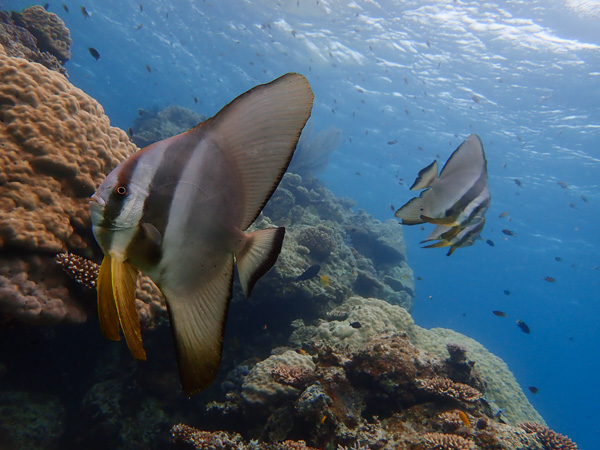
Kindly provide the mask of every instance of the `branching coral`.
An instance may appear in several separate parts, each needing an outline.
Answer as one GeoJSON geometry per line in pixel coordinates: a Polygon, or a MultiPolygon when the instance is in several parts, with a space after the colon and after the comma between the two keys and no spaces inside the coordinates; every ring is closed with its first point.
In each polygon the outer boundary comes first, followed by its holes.
{"type": "Polygon", "coordinates": [[[470,440],[460,436],[440,433],[425,433],[422,437],[422,442],[427,445],[427,450],[477,450],[477,446],[470,440]]]}
{"type": "Polygon", "coordinates": [[[418,387],[428,392],[441,396],[472,403],[477,402],[482,397],[482,393],[471,387],[465,384],[453,382],[452,380],[444,377],[434,377],[430,379],[419,379],[415,380],[418,387]]]}
{"type": "Polygon", "coordinates": [[[534,422],[524,422],[519,426],[529,433],[535,433],[544,446],[546,450],[577,450],[577,445],[568,437],[555,432],[547,427],[534,422]]]}
{"type": "Polygon", "coordinates": [[[75,254],[63,252],[65,253],[59,253],[56,257],[56,261],[67,274],[67,275],[78,283],[88,288],[93,289],[96,287],[96,281],[100,267],[98,264],[92,261],[75,254]]]}
{"type": "Polygon", "coordinates": [[[304,387],[314,379],[314,371],[311,370],[304,367],[292,365],[280,365],[271,370],[271,374],[274,380],[275,381],[281,384],[294,387],[299,389],[304,387]]]}

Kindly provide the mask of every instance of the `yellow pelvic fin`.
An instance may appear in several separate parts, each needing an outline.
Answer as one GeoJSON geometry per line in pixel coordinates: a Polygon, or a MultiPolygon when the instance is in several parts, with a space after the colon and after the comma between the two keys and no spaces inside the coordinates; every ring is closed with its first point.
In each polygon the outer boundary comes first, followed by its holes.
{"type": "Polygon", "coordinates": [[[455,226],[459,226],[460,224],[456,222],[456,218],[451,217],[441,218],[434,218],[423,215],[420,216],[423,221],[437,225],[441,225],[454,227],[455,226]]]}
{"type": "Polygon", "coordinates": [[[450,246],[452,245],[449,241],[443,240],[437,242],[423,247],[424,248],[437,248],[450,246]]]}
{"type": "Polygon", "coordinates": [[[135,293],[138,271],[127,262],[117,259],[113,256],[111,260],[112,289],[118,316],[127,344],[132,355],[135,359],[146,360],[146,354],[143,346],[139,318],[135,304],[135,293]]]}
{"type": "Polygon", "coordinates": [[[106,255],[103,260],[100,268],[97,280],[97,290],[98,312],[101,329],[106,338],[115,341],[120,340],[119,327],[119,321],[118,314],[112,288],[111,257],[106,255]]]}

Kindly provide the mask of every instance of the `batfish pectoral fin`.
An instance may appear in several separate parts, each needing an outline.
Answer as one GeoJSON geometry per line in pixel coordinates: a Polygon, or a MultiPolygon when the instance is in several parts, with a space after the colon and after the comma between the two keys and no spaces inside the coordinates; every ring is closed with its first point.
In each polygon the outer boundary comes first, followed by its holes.
{"type": "Polygon", "coordinates": [[[176,283],[172,286],[162,284],[161,289],[166,298],[177,356],[181,384],[186,395],[191,396],[210,385],[216,376],[220,365],[223,336],[228,306],[230,301],[233,277],[233,257],[223,267],[215,278],[192,289],[183,289],[180,283],[176,283]]]}
{"type": "Polygon", "coordinates": [[[434,181],[438,179],[438,167],[437,162],[435,159],[431,164],[424,168],[420,170],[414,183],[410,188],[410,190],[421,190],[430,187],[434,181]]]}
{"type": "Polygon", "coordinates": [[[111,256],[105,255],[100,268],[96,283],[97,289],[98,312],[101,329],[105,337],[111,340],[116,341],[120,340],[119,325],[119,318],[113,293],[111,267],[111,256]]]}
{"type": "Polygon", "coordinates": [[[284,227],[273,228],[247,233],[245,235],[246,239],[243,247],[236,255],[239,278],[245,295],[249,297],[257,280],[267,273],[275,263],[281,250],[285,231],[284,227]]]}
{"type": "Polygon", "coordinates": [[[425,222],[422,218],[422,214],[424,210],[424,203],[422,197],[415,197],[409,201],[399,209],[396,211],[395,216],[402,220],[402,224],[406,225],[410,225],[421,224],[425,222]]]}
{"type": "Polygon", "coordinates": [[[459,226],[454,226],[440,236],[443,239],[448,241],[452,241],[452,239],[456,237],[464,228],[463,228],[459,226]]]}
{"type": "Polygon", "coordinates": [[[460,226],[460,224],[456,222],[456,218],[452,217],[438,218],[433,218],[428,216],[422,215],[424,216],[421,216],[423,221],[429,223],[431,223],[437,225],[449,226],[450,227],[460,226]]]}
{"type": "Polygon", "coordinates": [[[142,341],[139,317],[135,303],[135,293],[138,271],[132,266],[120,258],[113,255],[111,259],[111,273],[113,294],[115,301],[116,309],[123,333],[129,349],[134,358],[140,360],[146,360],[146,355],[142,341]]]}

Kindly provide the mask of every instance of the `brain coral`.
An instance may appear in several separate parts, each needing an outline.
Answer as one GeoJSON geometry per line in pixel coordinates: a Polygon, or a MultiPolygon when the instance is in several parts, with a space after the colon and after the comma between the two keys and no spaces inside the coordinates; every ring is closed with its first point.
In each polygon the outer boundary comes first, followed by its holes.
{"type": "Polygon", "coordinates": [[[64,288],[65,278],[54,261],[54,254],[68,250],[91,258],[96,250],[91,233],[88,205],[88,198],[107,173],[136,149],[123,131],[112,127],[101,106],[93,99],[69,83],[63,75],[21,58],[7,56],[0,45],[0,179],[0,264],[3,269],[1,275],[0,314],[33,322],[45,323],[49,318],[43,313],[44,305],[58,302],[68,306],[63,309],[54,307],[50,321],[71,320],[79,321],[86,319],[64,288]]]}

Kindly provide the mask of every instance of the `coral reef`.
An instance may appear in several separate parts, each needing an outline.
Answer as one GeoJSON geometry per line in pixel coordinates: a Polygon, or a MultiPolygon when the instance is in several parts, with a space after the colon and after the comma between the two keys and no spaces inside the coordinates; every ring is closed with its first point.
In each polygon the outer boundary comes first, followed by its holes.
{"type": "Polygon", "coordinates": [[[532,422],[525,422],[519,425],[528,433],[534,433],[543,445],[545,450],[577,450],[577,445],[570,439],[566,436],[560,434],[538,423],[532,422]]]}
{"type": "Polygon", "coordinates": [[[9,13],[0,11],[0,46],[3,46],[7,55],[21,57],[33,62],[37,62],[52,70],[62,73],[66,73],[63,64],[70,59],[70,47],[72,43],[69,30],[61,19],[54,14],[46,11],[43,7],[37,5],[26,9],[21,13],[13,11],[9,13]]]}
{"type": "Polygon", "coordinates": [[[427,380],[419,379],[415,380],[420,388],[436,395],[449,398],[473,403],[478,401],[482,396],[481,392],[469,386],[462,383],[453,382],[452,380],[442,377],[435,377],[427,380]]]}
{"type": "Polygon", "coordinates": [[[470,439],[466,439],[460,436],[440,433],[425,433],[422,438],[423,443],[426,444],[428,449],[435,450],[477,450],[477,446],[470,439]]]}
{"type": "Polygon", "coordinates": [[[4,152],[0,167],[0,245],[2,251],[0,277],[0,314],[6,319],[15,319],[33,323],[55,323],[61,321],[81,322],[86,318],[88,309],[65,287],[67,278],[54,262],[54,254],[68,250],[91,258],[99,253],[90,231],[88,199],[105,174],[136,149],[124,132],[112,127],[101,106],[97,102],[69,83],[63,75],[20,58],[8,57],[0,47],[0,78],[4,81],[0,86],[0,144],[4,152]]]}
{"type": "Polygon", "coordinates": [[[207,119],[205,116],[199,115],[189,109],[179,106],[169,106],[159,111],[153,110],[139,110],[140,116],[134,122],[132,129],[132,139],[135,144],[141,148],[145,147],[153,143],[184,132],[201,122],[207,119]]]}

